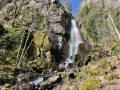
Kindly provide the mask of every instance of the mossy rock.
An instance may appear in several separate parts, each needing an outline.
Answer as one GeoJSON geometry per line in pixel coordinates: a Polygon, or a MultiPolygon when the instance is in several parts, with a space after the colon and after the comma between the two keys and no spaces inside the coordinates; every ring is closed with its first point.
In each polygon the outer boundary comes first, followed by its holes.
{"type": "Polygon", "coordinates": [[[101,68],[106,70],[107,71],[113,70],[112,69],[112,64],[111,66],[110,62],[102,61],[100,61],[98,69],[99,68],[101,68]]]}
{"type": "Polygon", "coordinates": [[[88,79],[84,81],[82,88],[82,90],[94,90],[98,88],[99,88],[99,81],[95,79],[88,79]]]}
{"type": "Polygon", "coordinates": [[[94,69],[90,69],[86,71],[88,72],[87,73],[91,75],[94,75],[98,72],[94,69]]]}
{"type": "Polygon", "coordinates": [[[99,71],[97,72],[99,76],[104,75],[108,72],[107,71],[100,68],[96,71],[99,71]]]}
{"type": "Polygon", "coordinates": [[[105,80],[110,81],[113,79],[112,76],[106,75],[104,77],[105,80]]]}
{"type": "Polygon", "coordinates": [[[7,87],[7,88],[11,86],[11,85],[7,83],[3,86],[6,87],[7,87]]]}
{"type": "Polygon", "coordinates": [[[119,79],[119,76],[117,74],[113,74],[111,75],[113,79],[119,79]]]}
{"type": "Polygon", "coordinates": [[[94,75],[91,77],[95,79],[97,76],[98,75],[94,75]]]}

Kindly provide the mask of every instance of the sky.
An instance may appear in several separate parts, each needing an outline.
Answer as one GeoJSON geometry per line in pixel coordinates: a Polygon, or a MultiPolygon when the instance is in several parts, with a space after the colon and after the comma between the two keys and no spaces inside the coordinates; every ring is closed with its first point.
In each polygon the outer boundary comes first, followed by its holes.
{"type": "Polygon", "coordinates": [[[70,12],[74,15],[72,16],[76,16],[77,12],[79,11],[80,3],[82,0],[71,0],[72,8],[72,12],[70,12]]]}
{"type": "MultiPolygon", "coordinates": [[[[80,6],[80,2],[84,0],[71,0],[71,3],[70,3],[72,6],[72,10],[71,13],[73,14],[74,18],[79,10],[80,6]]],[[[63,3],[63,1],[65,0],[61,0],[62,5],[63,3]]],[[[66,0],[68,1],[70,0],[66,0]]]]}

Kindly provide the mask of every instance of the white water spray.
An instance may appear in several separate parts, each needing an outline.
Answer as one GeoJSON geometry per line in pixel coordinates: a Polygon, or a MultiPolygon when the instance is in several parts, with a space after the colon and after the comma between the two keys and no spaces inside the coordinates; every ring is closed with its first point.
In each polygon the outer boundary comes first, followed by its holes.
{"type": "Polygon", "coordinates": [[[78,48],[79,44],[83,42],[81,36],[79,29],[77,28],[76,21],[75,20],[71,20],[71,28],[70,39],[68,43],[69,43],[70,50],[69,51],[69,56],[65,62],[65,70],[67,68],[69,63],[73,64],[73,61],[74,57],[78,52],[78,48]]]}

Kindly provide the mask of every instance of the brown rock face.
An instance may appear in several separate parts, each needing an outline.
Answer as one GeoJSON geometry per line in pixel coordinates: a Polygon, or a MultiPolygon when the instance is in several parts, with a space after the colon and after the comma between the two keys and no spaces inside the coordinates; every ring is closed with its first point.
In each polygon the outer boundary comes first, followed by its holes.
{"type": "Polygon", "coordinates": [[[49,38],[49,42],[50,41],[52,46],[51,50],[52,56],[52,60],[54,60],[54,59],[59,62],[61,59],[62,61],[64,57],[63,56],[68,53],[68,47],[66,46],[68,42],[69,38],[69,35],[70,23],[71,25],[70,21],[72,17],[73,19],[72,15],[64,10],[64,6],[63,8],[62,5],[61,5],[59,0],[46,0],[42,2],[43,1],[37,0],[31,0],[28,2],[28,6],[33,7],[39,12],[41,12],[46,18],[46,20],[47,30],[45,31],[49,38]]]}
{"type": "Polygon", "coordinates": [[[48,21],[47,25],[48,23],[48,28],[47,33],[49,37],[49,39],[52,45],[52,47],[51,51],[54,57],[52,57],[56,59],[54,60],[60,61],[58,60],[63,59],[62,55],[66,55],[64,54],[68,53],[68,47],[66,46],[68,42],[69,38],[70,22],[71,18],[65,10],[61,9],[61,7],[59,7],[59,4],[55,4],[57,3],[53,4],[54,5],[50,7],[52,8],[48,13],[48,21]]]}

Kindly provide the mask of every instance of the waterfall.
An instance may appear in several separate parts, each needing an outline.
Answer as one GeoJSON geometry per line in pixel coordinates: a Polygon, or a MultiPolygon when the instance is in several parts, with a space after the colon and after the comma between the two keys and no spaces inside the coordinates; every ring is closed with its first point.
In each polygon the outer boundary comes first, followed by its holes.
{"type": "MultiPolygon", "coordinates": [[[[75,20],[71,20],[71,27],[70,36],[70,40],[68,42],[70,48],[69,53],[69,55],[66,61],[65,60],[65,64],[60,64],[59,67],[65,67],[66,70],[69,64],[73,64],[74,65],[73,63],[74,57],[78,52],[78,48],[79,44],[83,42],[81,36],[79,29],[77,28],[76,21],[75,20]]],[[[36,85],[43,81],[43,77],[38,77],[38,79],[36,79],[36,80],[31,83],[34,83],[36,85]]],[[[52,76],[51,74],[50,76],[52,76]]]]}
{"type": "Polygon", "coordinates": [[[41,77],[43,76],[39,77],[35,80],[32,82],[36,85],[38,85],[38,84],[43,81],[43,77],[41,77]]]}
{"type": "Polygon", "coordinates": [[[70,39],[68,43],[70,48],[69,52],[69,56],[65,62],[65,70],[67,68],[69,64],[73,64],[74,57],[78,52],[78,48],[79,44],[83,42],[81,36],[80,32],[76,24],[76,21],[72,19],[71,22],[71,26],[70,39]]]}

